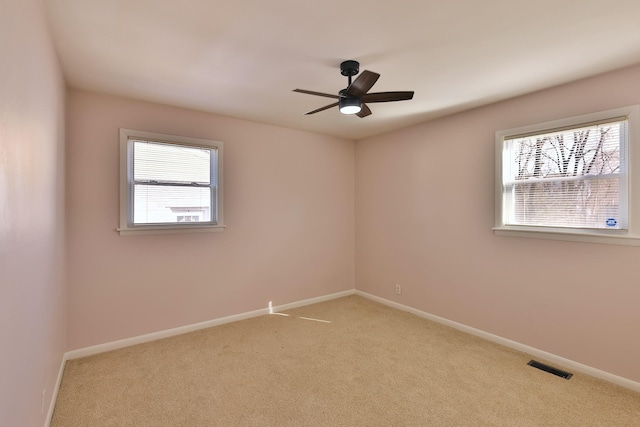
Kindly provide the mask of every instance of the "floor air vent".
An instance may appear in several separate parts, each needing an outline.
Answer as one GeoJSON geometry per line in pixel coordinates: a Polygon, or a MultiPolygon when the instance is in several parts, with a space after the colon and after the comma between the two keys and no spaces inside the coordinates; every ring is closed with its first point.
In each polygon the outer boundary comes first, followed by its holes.
{"type": "Polygon", "coordinates": [[[568,380],[572,377],[573,373],[566,372],[561,370],[542,363],[534,360],[531,360],[528,365],[544,371],[563,378],[568,380]]]}

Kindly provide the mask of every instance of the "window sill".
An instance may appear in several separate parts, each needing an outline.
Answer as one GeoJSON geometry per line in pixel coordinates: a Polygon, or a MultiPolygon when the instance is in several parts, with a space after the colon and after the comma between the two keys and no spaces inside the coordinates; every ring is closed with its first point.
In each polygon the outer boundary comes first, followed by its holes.
{"type": "Polygon", "coordinates": [[[640,246],[640,237],[632,235],[626,230],[608,230],[606,234],[596,231],[590,232],[586,230],[573,231],[559,230],[548,228],[538,229],[534,228],[494,227],[492,231],[498,236],[541,239],[576,242],[632,246],[640,246]]]}
{"type": "Polygon", "coordinates": [[[137,235],[167,234],[188,233],[222,232],[227,227],[224,225],[191,226],[175,226],[171,225],[165,226],[159,226],[142,226],[126,228],[119,228],[115,230],[119,232],[120,236],[137,235]]]}

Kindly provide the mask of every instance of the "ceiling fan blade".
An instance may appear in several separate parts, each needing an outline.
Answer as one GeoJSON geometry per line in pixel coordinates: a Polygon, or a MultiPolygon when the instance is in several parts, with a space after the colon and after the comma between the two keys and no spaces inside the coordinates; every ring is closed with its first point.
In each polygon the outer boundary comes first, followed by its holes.
{"type": "Polygon", "coordinates": [[[379,74],[371,71],[365,70],[355,79],[347,89],[346,94],[357,97],[361,97],[367,93],[376,82],[380,76],[379,74]]]}
{"type": "Polygon", "coordinates": [[[295,89],[292,91],[305,94],[320,96],[336,99],[341,98],[337,95],[328,94],[306,90],[300,89],[295,89]]]}
{"type": "Polygon", "coordinates": [[[320,112],[336,106],[338,105],[337,101],[336,103],[331,104],[317,109],[306,113],[305,115],[309,115],[314,114],[318,112],[320,112]]]}
{"type": "Polygon", "coordinates": [[[363,103],[361,107],[361,108],[360,112],[356,113],[357,116],[361,118],[363,118],[372,114],[371,110],[369,108],[366,104],[363,103]]]}
{"type": "Polygon", "coordinates": [[[409,100],[413,98],[414,92],[412,91],[400,91],[396,92],[387,92],[371,93],[363,95],[360,99],[364,102],[372,103],[381,102],[391,102],[396,101],[409,100]]]}

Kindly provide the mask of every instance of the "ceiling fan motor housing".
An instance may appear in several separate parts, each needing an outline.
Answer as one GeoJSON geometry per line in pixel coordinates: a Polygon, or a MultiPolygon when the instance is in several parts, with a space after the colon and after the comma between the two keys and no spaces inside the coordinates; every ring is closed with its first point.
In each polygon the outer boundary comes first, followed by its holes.
{"type": "Polygon", "coordinates": [[[362,101],[358,97],[346,94],[347,88],[339,91],[340,97],[338,103],[340,112],[344,114],[356,114],[360,112],[362,108],[362,101]]]}

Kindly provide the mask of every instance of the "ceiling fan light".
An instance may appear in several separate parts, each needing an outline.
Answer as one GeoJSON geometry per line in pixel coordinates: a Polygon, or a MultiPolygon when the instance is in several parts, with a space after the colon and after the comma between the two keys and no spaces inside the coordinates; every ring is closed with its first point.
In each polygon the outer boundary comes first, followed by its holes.
{"type": "Polygon", "coordinates": [[[361,110],[361,102],[359,98],[355,97],[341,97],[339,100],[339,109],[342,114],[358,114],[361,110]]]}

